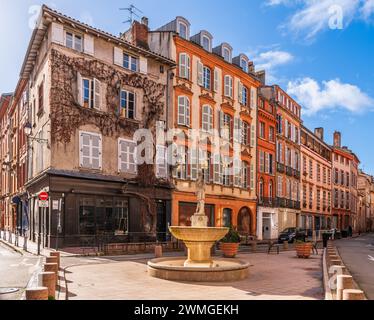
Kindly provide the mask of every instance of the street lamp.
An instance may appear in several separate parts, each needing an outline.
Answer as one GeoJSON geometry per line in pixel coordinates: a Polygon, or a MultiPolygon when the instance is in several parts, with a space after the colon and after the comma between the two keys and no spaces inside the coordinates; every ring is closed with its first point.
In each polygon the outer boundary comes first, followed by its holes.
{"type": "Polygon", "coordinates": [[[32,125],[28,122],[27,122],[24,127],[24,131],[26,135],[31,141],[35,141],[39,143],[49,143],[49,140],[47,139],[38,138],[34,137],[31,136],[32,132],[32,125]]]}

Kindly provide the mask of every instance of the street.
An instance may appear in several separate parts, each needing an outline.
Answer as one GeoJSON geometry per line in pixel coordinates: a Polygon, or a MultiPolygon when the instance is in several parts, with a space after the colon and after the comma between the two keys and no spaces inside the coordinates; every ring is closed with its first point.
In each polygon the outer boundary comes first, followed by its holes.
{"type": "Polygon", "coordinates": [[[368,234],[361,237],[352,239],[345,239],[334,241],[337,247],[344,263],[351,273],[357,283],[366,294],[368,299],[373,300],[374,298],[374,234],[368,234]]]}
{"type": "Polygon", "coordinates": [[[33,275],[40,267],[42,258],[27,254],[22,255],[8,247],[0,242],[0,300],[15,300],[20,299],[30,279],[33,275]],[[19,290],[12,293],[3,293],[12,288],[19,290]]]}

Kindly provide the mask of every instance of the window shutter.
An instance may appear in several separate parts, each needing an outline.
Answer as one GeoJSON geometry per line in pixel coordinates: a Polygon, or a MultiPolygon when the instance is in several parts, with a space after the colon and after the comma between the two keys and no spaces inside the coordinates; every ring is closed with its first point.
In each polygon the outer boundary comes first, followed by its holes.
{"type": "Polygon", "coordinates": [[[240,119],[238,118],[234,118],[234,141],[236,142],[240,142],[240,119]]]}
{"type": "Polygon", "coordinates": [[[102,168],[101,157],[102,159],[101,141],[101,137],[97,135],[92,135],[90,136],[91,142],[91,156],[90,154],[91,167],[94,169],[100,169],[102,168]]]}
{"type": "Polygon", "coordinates": [[[219,184],[221,184],[221,165],[220,154],[215,154],[214,157],[214,165],[213,163],[214,169],[214,178],[213,176],[214,183],[219,184]]]}
{"type": "Polygon", "coordinates": [[[79,143],[80,150],[79,155],[80,163],[80,167],[86,168],[90,168],[91,167],[90,154],[90,136],[84,133],[80,133],[80,140],[79,138],[80,144],[79,143]]]}
{"type": "Polygon", "coordinates": [[[257,89],[255,87],[251,87],[251,108],[256,109],[257,107],[257,89]]]}
{"type": "Polygon", "coordinates": [[[250,143],[252,148],[255,147],[256,142],[255,139],[255,127],[252,123],[251,128],[251,141],[250,143]]]}
{"type": "Polygon", "coordinates": [[[230,77],[226,76],[224,78],[224,94],[225,96],[229,96],[229,78],[230,77]]]}
{"type": "Polygon", "coordinates": [[[185,102],[185,97],[178,97],[178,124],[181,125],[185,125],[186,123],[186,119],[185,102]]]}
{"type": "Polygon", "coordinates": [[[139,69],[140,73],[147,74],[148,72],[148,62],[147,58],[141,56],[139,62],[139,69]]]}
{"type": "Polygon", "coordinates": [[[254,167],[253,163],[251,163],[250,170],[250,186],[251,190],[254,190],[255,186],[254,180],[254,176],[255,172],[254,171],[254,167]]]}
{"type": "Polygon", "coordinates": [[[92,36],[85,34],[84,37],[84,52],[87,54],[94,56],[94,38],[92,36]]]}
{"type": "Polygon", "coordinates": [[[80,106],[83,106],[83,80],[81,75],[78,71],[77,76],[77,94],[78,102],[80,106]]]}
{"type": "Polygon", "coordinates": [[[214,91],[217,92],[219,91],[219,70],[216,68],[215,67],[214,74],[214,91]]]}
{"type": "Polygon", "coordinates": [[[187,78],[186,75],[187,74],[186,69],[186,61],[187,57],[186,54],[182,53],[181,53],[179,57],[179,76],[182,78],[187,78]]]}
{"type": "Polygon", "coordinates": [[[95,79],[94,80],[94,108],[98,110],[100,110],[101,106],[101,82],[99,80],[95,79]]]}
{"type": "Polygon", "coordinates": [[[219,114],[219,125],[220,137],[222,138],[224,135],[224,114],[220,109],[219,114]]]}
{"type": "Polygon", "coordinates": [[[52,42],[57,44],[64,45],[64,32],[63,25],[53,22],[52,23],[52,42]]]}
{"type": "Polygon", "coordinates": [[[288,121],[289,120],[285,119],[285,137],[289,138],[288,137],[288,121]]]}
{"type": "Polygon", "coordinates": [[[167,177],[167,173],[166,156],[167,148],[163,146],[158,145],[156,148],[156,176],[159,178],[165,178],[167,177]]]}
{"type": "Polygon", "coordinates": [[[243,103],[243,86],[241,82],[239,80],[238,83],[238,98],[240,103],[243,103]]]}
{"type": "Polygon", "coordinates": [[[232,98],[233,98],[233,78],[231,77],[229,77],[229,97],[232,98]]]}
{"type": "Polygon", "coordinates": [[[199,60],[197,63],[197,79],[198,85],[203,86],[203,65],[199,60]]]}
{"type": "Polygon", "coordinates": [[[185,117],[186,121],[186,126],[190,126],[190,103],[188,98],[185,98],[186,108],[185,106],[186,110],[185,108],[186,113],[185,117]]]}
{"type": "Polygon", "coordinates": [[[123,67],[123,60],[124,56],[123,55],[123,50],[119,48],[115,47],[114,48],[114,64],[115,64],[119,66],[123,67]]]}
{"type": "Polygon", "coordinates": [[[267,153],[265,153],[265,171],[268,175],[270,171],[270,169],[269,154],[267,153]]]}

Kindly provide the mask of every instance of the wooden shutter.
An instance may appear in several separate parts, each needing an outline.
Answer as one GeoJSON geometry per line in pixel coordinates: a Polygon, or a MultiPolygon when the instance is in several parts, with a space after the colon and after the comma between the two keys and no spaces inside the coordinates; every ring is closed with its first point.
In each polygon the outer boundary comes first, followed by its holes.
{"type": "Polygon", "coordinates": [[[148,62],[147,58],[141,56],[139,60],[139,69],[140,73],[147,74],[148,72],[148,62]]]}
{"type": "Polygon", "coordinates": [[[242,81],[238,81],[238,98],[240,103],[243,103],[243,86],[241,82],[242,81]]]}
{"type": "Polygon", "coordinates": [[[93,169],[101,169],[102,165],[101,160],[101,136],[97,135],[91,135],[91,164],[93,169]]]}
{"type": "Polygon", "coordinates": [[[190,126],[190,120],[191,122],[190,115],[191,117],[190,111],[191,113],[190,108],[190,102],[188,98],[185,98],[185,104],[186,102],[185,109],[186,115],[185,113],[186,124],[184,125],[189,126],[190,126]]]}
{"type": "Polygon", "coordinates": [[[255,147],[256,142],[255,140],[256,134],[255,136],[256,131],[255,133],[255,127],[252,123],[251,128],[251,143],[250,141],[251,147],[255,147]]]}
{"type": "Polygon", "coordinates": [[[123,55],[123,50],[119,48],[115,47],[114,48],[114,64],[115,64],[119,66],[123,67],[123,60],[124,56],[123,55]]]}
{"type": "Polygon", "coordinates": [[[250,189],[253,190],[254,190],[255,186],[255,182],[254,175],[255,177],[254,167],[253,163],[251,163],[250,170],[250,189]]]}
{"type": "Polygon", "coordinates": [[[157,145],[156,150],[156,176],[159,178],[166,178],[167,176],[167,167],[166,156],[167,148],[164,146],[157,145]]]}
{"type": "Polygon", "coordinates": [[[186,109],[185,102],[186,97],[178,97],[178,124],[181,125],[185,125],[186,123],[186,112],[185,107],[186,109]]]}
{"type": "Polygon", "coordinates": [[[215,67],[214,74],[214,91],[217,92],[219,91],[219,70],[216,68],[215,67]]]}
{"type": "Polygon", "coordinates": [[[187,78],[186,75],[186,61],[187,57],[185,53],[181,53],[179,56],[179,76],[182,78],[187,78]]]}
{"type": "Polygon", "coordinates": [[[53,22],[52,23],[52,42],[57,44],[64,45],[64,32],[63,25],[53,22]]]}
{"type": "Polygon", "coordinates": [[[255,87],[251,87],[251,108],[256,109],[257,107],[257,89],[255,87]]]}
{"type": "Polygon", "coordinates": [[[92,36],[85,34],[84,37],[84,53],[94,56],[94,38],[92,36]]]}
{"type": "MultiPolygon", "coordinates": [[[[101,106],[101,82],[99,80],[95,79],[94,80],[94,107],[96,110],[100,110],[101,106]]],[[[135,97],[134,98],[135,100],[135,97]]]]}
{"type": "Polygon", "coordinates": [[[83,80],[81,75],[78,71],[77,76],[77,96],[78,102],[80,106],[83,106],[83,80]]]}
{"type": "Polygon", "coordinates": [[[198,85],[203,86],[203,65],[199,59],[197,62],[197,81],[198,85]]]}

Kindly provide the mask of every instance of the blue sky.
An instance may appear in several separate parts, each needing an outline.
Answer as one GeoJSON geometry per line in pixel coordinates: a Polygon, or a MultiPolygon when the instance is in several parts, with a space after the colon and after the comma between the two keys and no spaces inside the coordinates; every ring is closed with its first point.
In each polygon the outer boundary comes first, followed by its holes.
{"type": "Polygon", "coordinates": [[[292,95],[302,106],[304,124],[311,129],[321,126],[325,128],[326,141],[331,143],[334,130],[341,130],[343,143],[354,151],[361,160],[363,168],[369,173],[374,174],[374,145],[372,138],[374,119],[374,0],[232,0],[228,6],[224,1],[204,0],[177,1],[159,0],[155,1],[147,0],[117,1],[59,0],[49,1],[28,0],[18,1],[0,0],[0,38],[2,42],[0,53],[0,93],[13,91],[18,80],[18,76],[31,33],[29,22],[34,14],[35,6],[44,3],[64,13],[117,35],[128,27],[121,22],[127,20],[127,13],[118,9],[134,4],[149,18],[152,29],[162,25],[179,15],[185,16],[192,24],[192,35],[204,28],[212,33],[215,45],[225,41],[232,45],[236,54],[242,52],[246,53],[256,63],[257,69],[263,68],[267,70],[269,84],[278,83],[292,95]]]}

